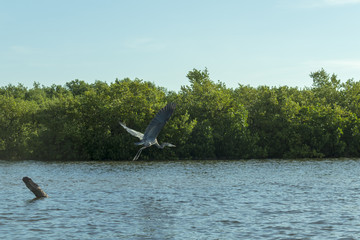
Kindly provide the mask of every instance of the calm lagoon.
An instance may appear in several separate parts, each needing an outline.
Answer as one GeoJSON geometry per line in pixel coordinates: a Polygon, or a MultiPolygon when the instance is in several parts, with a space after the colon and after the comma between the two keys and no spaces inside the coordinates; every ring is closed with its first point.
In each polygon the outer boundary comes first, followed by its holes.
{"type": "Polygon", "coordinates": [[[321,160],[263,160],[229,161],[109,162],[53,162],[31,161],[0,161],[0,239],[189,239],[360,239],[360,159],[323,159],[321,160]],[[51,197],[34,201],[34,196],[26,187],[22,180],[25,175],[31,178],[51,197]]]}

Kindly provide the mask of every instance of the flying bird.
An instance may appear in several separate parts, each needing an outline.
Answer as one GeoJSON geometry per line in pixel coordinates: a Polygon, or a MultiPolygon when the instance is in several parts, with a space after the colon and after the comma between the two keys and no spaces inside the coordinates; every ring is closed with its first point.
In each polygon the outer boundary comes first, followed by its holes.
{"type": "Polygon", "coordinates": [[[144,145],[138,151],[133,160],[134,161],[138,159],[141,153],[144,149],[154,145],[161,149],[165,147],[176,147],[173,144],[165,142],[160,145],[157,140],[157,137],[161,130],[174,112],[176,105],[175,103],[169,103],[164,107],[162,108],[152,120],[147,127],[144,134],[128,127],[123,123],[119,122],[122,127],[129,133],[134,136],[139,138],[140,142],[135,143],[135,145],[144,145]]]}

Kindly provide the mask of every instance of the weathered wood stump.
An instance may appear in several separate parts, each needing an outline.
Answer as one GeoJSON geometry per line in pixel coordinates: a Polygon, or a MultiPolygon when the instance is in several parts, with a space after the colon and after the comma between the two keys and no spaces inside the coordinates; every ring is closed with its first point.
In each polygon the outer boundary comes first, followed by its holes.
{"type": "Polygon", "coordinates": [[[31,178],[27,177],[23,177],[23,179],[22,179],[26,186],[35,194],[36,198],[39,198],[48,197],[48,196],[37,184],[33,182],[31,178]]]}

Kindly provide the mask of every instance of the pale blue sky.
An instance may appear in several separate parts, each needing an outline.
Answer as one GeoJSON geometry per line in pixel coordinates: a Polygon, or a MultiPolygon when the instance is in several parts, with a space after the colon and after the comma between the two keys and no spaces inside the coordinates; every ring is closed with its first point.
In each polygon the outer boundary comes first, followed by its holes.
{"type": "Polygon", "coordinates": [[[263,85],[274,86],[311,86],[310,72],[323,68],[330,73],[335,73],[344,81],[350,78],[360,81],[360,0],[180,0],[60,0],[0,0],[0,86],[21,83],[30,88],[34,81],[47,86],[54,84],[62,85],[74,79],[80,79],[92,83],[96,80],[112,82],[117,78],[136,77],[168,89],[178,91],[182,85],[189,84],[185,74],[194,68],[201,69],[208,68],[211,78],[215,81],[220,80],[229,87],[236,88],[239,84],[255,86],[263,85]]]}

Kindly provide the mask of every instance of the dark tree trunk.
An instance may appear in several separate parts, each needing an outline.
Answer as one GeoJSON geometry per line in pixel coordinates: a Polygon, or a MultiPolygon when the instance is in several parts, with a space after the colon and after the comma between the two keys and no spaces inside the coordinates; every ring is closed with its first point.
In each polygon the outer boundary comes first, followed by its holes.
{"type": "Polygon", "coordinates": [[[36,198],[39,198],[48,197],[48,196],[37,184],[33,182],[31,178],[27,177],[23,177],[23,179],[22,179],[26,186],[35,194],[36,198]]]}

